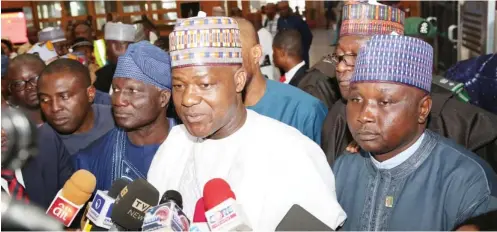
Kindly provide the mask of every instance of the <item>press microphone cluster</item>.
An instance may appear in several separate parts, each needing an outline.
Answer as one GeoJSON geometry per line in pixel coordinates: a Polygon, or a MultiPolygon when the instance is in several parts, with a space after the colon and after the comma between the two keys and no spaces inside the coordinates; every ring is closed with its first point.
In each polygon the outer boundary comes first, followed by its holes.
{"type": "Polygon", "coordinates": [[[69,227],[77,215],[80,210],[90,198],[96,186],[96,180],[95,176],[91,173],[85,170],[79,170],[72,175],[70,179],[66,182],[62,189],[58,192],[55,198],[46,212],[47,215],[49,215],[58,220],[67,227],[69,227]]]}

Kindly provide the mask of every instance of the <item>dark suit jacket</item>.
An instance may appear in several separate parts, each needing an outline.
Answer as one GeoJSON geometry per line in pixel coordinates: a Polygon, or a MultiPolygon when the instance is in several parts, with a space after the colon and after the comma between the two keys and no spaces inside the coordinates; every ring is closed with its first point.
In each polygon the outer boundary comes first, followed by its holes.
{"type": "Polygon", "coordinates": [[[94,85],[96,89],[101,91],[107,93],[110,91],[111,86],[114,73],[115,73],[116,65],[110,63],[95,72],[96,78],[94,85]]]}
{"type": "Polygon", "coordinates": [[[302,81],[305,76],[306,72],[306,67],[304,66],[302,66],[295,74],[292,79],[289,83],[289,84],[293,86],[298,87],[299,83],[302,81]]]}
{"type": "Polygon", "coordinates": [[[22,173],[27,193],[31,203],[47,209],[58,192],[74,172],[68,151],[66,149],[62,141],[56,133],[51,127],[42,127],[38,129],[37,139],[38,141],[38,155],[28,161],[22,169],[22,173]]]}

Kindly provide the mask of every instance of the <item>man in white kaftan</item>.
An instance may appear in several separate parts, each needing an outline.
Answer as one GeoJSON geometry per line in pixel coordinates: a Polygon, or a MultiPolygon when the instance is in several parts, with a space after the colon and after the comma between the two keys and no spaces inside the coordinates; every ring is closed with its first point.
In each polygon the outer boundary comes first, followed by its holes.
{"type": "Polygon", "coordinates": [[[189,218],[193,218],[196,202],[201,198],[205,183],[214,178],[222,178],[228,182],[236,196],[237,203],[241,205],[254,231],[274,231],[292,205],[297,204],[301,206],[333,229],[342,225],[346,218],[346,214],[337,202],[333,174],[320,147],[297,130],[276,120],[266,117],[244,107],[241,94],[246,80],[242,66],[240,35],[236,21],[226,17],[207,17],[205,18],[191,18],[178,22],[170,37],[173,42],[171,49],[173,80],[173,99],[176,110],[184,125],[176,126],[169,132],[168,139],[159,148],[152,162],[148,175],[148,181],[158,189],[161,194],[168,190],[177,190],[182,194],[184,211],[189,218]],[[205,47],[211,44],[204,41],[193,41],[196,45],[192,48],[182,40],[176,38],[190,29],[195,31],[212,33],[214,35],[193,37],[202,39],[217,38],[234,39],[231,43],[220,42],[221,47],[205,47]],[[211,54],[215,51],[221,53],[226,50],[237,54],[232,57],[220,59],[205,59],[184,54],[193,53],[211,54]],[[230,36],[217,37],[215,33],[228,33],[230,36]],[[194,29],[188,25],[195,25],[200,28],[194,29]]]}

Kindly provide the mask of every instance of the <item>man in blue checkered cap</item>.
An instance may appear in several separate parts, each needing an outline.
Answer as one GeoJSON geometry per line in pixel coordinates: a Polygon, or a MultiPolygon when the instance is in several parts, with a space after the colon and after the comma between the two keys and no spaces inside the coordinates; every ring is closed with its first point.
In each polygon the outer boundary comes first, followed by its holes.
{"type": "Polygon", "coordinates": [[[347,213],[348,218],[343,227],[344,230],[373,230],[377,231],[396,230],[424,230],[443,231],[450,230],[468,218],[484,213],[497,206],[497,177],[488,164],[480,158],[464,148],[425,128],[432,104],[430,93],[431,89],[433,49],[428,43],[416,38],[393,35],[379,35],[373,37],[359,52],[351,81],[349,98],[346,109],[347,123],[353,138],[361,148],[359,153],[341,155],[333,165],[336,181],[337,200],[347,213]]]}
{"type": "Polygon", "coordinates": [[[170,57],[166,52],[146,41],[142,41],[129,46],[125,54],[119,57],[116,70],[112,82],[113,93],[112,98],[112,104],[113,114],[117,127],[106,134],[89,146],[76,154],[72,157],[77,169],[85,169],[90,171],[97,177],[97,190],[108,190],[113,182],[121,177],[131,181],[138,178],[146,178],[147,173],[158,146],[166,139],[170,129],[174,124],[173,120],[166,117],[166,111],[171,95],[171,74],[170,57]]]}

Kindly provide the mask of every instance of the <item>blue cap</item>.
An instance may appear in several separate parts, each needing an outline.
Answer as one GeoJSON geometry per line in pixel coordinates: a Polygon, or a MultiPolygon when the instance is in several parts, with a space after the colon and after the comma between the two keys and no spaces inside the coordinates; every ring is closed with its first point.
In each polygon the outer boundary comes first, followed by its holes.
{"type": "Polygon", "coordinates": [[[158,87],[162,90],[167,89],[171,90],[171,62],[169,54],[147,41],[141,41],[141,42],[130,44],[125,54],[119,57],[115,73],[114,78],[118,77],[135,79],[158,87]]]}
{"type": "Polygon", "coordinates": [[[5,55],[1,55],[1,76],[2,78],[6,75],[9,61],[9,58],[5,55]]]}
{"type": "Polygon", "coordinates": [[[433,47],[420,39],[406,36],[394,35],[374,35],[360,51],[357,57],[354,71],[351,82],[390,82],[403,84],[418,88],[427,92],[431,91],[433,63],[433,47]]]}

